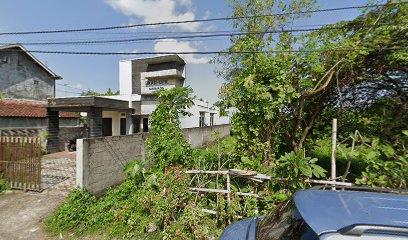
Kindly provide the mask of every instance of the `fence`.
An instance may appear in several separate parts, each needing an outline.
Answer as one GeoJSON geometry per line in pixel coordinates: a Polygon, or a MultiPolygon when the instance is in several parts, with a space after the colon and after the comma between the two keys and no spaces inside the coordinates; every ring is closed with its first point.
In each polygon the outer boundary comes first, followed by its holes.
{"type": "Polygon", "coordinates": [[[40,138],[22,137],[0,137],[0,176],[9,182],[12,188],[39,191],[41,188],[41,154],[40,156],[41,149],[40,138]]]}
{"type": "MultiPolygon", "coordinates": [[[[233,176],[238,177],[249,180],[259,183],[263,183],[263,181],[273,181],[271,180],[280,181],[286,181],[286,179],[277,178],[273,178],[270,176],[253,171],[236,169],[231,169],[227,170],[189,170],[185,171],[186,174],[195,175],[192,179],[190,184],[193,183],[194,178],[197,177],[198,183],[196,184],[201,185],[198,176],[201,175],[209,175],[216,178],[217,188],[206,188],[202,186],[196,187],[190,187],[190,191],[197,194],[200,193],[212,193],[217,194],[217,209],[218,207],[218,198],[220,194],[225,195],[229,201],[232,193],[231,188],[231,182],[230,178],[233,176]],[[226,189],[221,189],[217,187],[219,187],[219,176],[226,176],[226,189]]],[[[304,182],[309,183],[324,185],[339,186],[352,186],[353,184],[344,182],[340,182],[324,180],[318,180],[308,179],[304,182]]],[[[239,191],[234,193],[240,196],[245,196],[252,197],[260,199],[263,197],[256,192],[245,192],[239,191]]],[[[219,213],[217,211],[209,209],[200,209],[204,212],[218,215],[219,213]]],[[[242,216],[238,216],[238,218],[242,218],[242,216]]],[[[209,182],[203,184],[207,185],[209,182]]],[[[256,187],[253,189],[257,189],[256,187]]]]}

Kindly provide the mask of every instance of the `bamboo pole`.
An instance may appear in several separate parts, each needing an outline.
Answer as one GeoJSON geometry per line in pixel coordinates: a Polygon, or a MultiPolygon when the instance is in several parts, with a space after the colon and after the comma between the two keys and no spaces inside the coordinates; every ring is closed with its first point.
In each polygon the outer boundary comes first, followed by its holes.
{"type": "Polygon", "coordinates": [[[332,130],[332,146],[331,163],[331,179],[332,181],[336,181],[336,151],[337,133],[337,119],[333,119],[332,130]]]}
{"type": "MultiPolygon", "coordinates": [[[[346,180],[347,176],[349,173],[351,166],[352,156],[347,157],[349,158],[347,164],[346,169],[342,177],[342,181],[344,182],[346,180]]],[[[354,152],[356,140],[358,136],[358,130],[355,130],[355,133],[353,138],[351,151],[350,154],[352,154],[354,152]]]]}
{"type": "Polygon", "coordinates": [[[228,203],[230,200],[231,191],[230,184],[230,176],[231,175],[227,174],[227,191],[229,192],[227,196],[228,203]]]}

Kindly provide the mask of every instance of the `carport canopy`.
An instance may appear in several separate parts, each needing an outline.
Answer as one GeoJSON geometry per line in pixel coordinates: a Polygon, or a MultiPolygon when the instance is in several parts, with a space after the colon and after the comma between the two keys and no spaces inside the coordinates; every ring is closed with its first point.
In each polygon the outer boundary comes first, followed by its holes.
{"type": "Polygon", "coordinates": [[[111,111],[126,112],[126,122],[127,134],[133,134],[133,124],[131,116],[134,110],[129,107],[129,101],[114,99],[98,96],[81,96],[77,97],[55,98],[48,99],[47,116],[47,129],[48,135],[47,148],[48,152],[55,152],[60,150],[58,137],[59,131],[59,111],[70,112],[87,112],[89,135],[90,138],[98,137],[102,137],[102,121],[103,111],[111,111]]]}

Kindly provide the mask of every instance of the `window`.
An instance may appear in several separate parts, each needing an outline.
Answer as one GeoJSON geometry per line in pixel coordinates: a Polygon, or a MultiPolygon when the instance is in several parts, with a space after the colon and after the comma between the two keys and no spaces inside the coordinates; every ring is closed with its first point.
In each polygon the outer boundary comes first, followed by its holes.
{"type": "Polygon", "coordinates": [[[220,117],[223,117],[228,116],[228,113],[226,109],[224,108],[220,108],[220,117]]]}
{"type": "Polygon", "coordinates": [[[284,240],[288,239],[299,240],[299,239],[306,240],[318,240],[318,237],[302,218],[299,213],[295,207],[290,211],[280,212],[275,209],[270,213],[265,216],[257,225],[257,239],[262,240],[284,240]]]}
{"type": "Polygon", "coordinates": [[[199,123],[199,127],[204,127],[205,125],[205,112],[200,112],[199,123]]]}
{"type": "Polygon", "coordinates": [[[210,115],[210,126],[213,126],[214,124],[214,115],[216,114],[212,113],[210,115]]]}
{"type": "Polygon", "coordinates": [[[0,58],[0,64],[5,64],[9,63],[10,60],[9,57],[5,56],[3,56],[1,60],[0,58]]]}

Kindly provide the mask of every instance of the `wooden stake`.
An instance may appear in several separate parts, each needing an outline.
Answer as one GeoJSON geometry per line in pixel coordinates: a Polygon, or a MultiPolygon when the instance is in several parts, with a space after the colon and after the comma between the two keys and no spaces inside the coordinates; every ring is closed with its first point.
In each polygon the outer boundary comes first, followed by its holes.
{"type": "Polygon", "coordinates": [[[337,133],[337,119],[333,119],[332,132],[332,146],[331,163],[331,179],[332,181],[336,181],[336,157],[337,133]]]}

